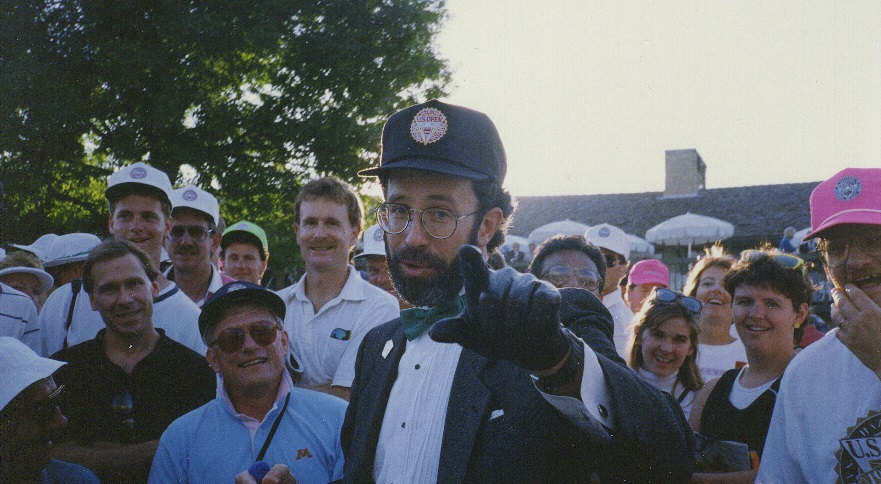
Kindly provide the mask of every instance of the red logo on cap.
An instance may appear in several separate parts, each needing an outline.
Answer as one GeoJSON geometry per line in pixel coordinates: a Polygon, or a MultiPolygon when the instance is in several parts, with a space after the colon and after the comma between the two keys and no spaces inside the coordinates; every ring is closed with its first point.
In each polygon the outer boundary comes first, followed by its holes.
{"type": "Polygon", "coordinates": [[[421,109],[414,117],[410,129],[412,138],[416,141],[427,145],[437,141],[443,137],[447,130],[448,125],[446,116],[438,109],[429,107],[421,109]]]}

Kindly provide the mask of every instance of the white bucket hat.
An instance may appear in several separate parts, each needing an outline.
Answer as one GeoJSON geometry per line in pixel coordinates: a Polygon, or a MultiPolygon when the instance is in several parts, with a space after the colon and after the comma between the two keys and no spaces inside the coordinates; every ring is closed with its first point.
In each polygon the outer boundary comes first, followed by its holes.
{"type": "Polygon", "coordinates": [[[48,251],[49,259],[44,261],[44,267],[51,267],[71,263],[84,261],[92,249],[102,242],[96,235],[88,233],[70,233],[59,236],[49,244],[48,251]]]}
{"type": "Polygon", "coordinates": [[[219,225],[220,221],[219,208],[218,201],[213,195],[202,189],[194,185],[189,185],[172,191],[172,206],[173,210],[178,208],[185,207],[200,211],[211,217],[215,225],[219,225]]]}
{"type": "Polygon", "coordinates": [[[23,273],[35,275],[39,280],[41,287],[41,292],[44,293],[50,289],[54,283],[54,278],[48,273],[42,270],[30,267],[18,266],[12,266],[0,270],[0,277],[10,274],[23,273]]]}
{"type": "Polygon", "coordinates": [[[60,367],[66,363],[46,358],[40,357],[35,352],[20,341],[11,337],[0,337],[0,383],[0,412],[4,409],[15,397],[30,385],[52,375],[60,367]]]}
{"type": "Polygon", "coordinates": [[[12,244],[12,246],[35,254],[40,260],[45,262],[49,256],[48,247],[52,241],[58,238],[58,235],[50,233],[42,236],[35,240],[32,244],[28,245],[12,244]]]}

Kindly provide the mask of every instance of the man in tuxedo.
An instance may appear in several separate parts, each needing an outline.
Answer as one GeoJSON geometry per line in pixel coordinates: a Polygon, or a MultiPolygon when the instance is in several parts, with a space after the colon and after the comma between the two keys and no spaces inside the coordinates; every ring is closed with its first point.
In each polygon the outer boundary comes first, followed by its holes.
{"type": "Polygon", "coordinates": [[[529,275],[508,268],[493,272],[485,264],[486,255],[501,245],[513,209],[510,194],[502,187],[506,170],[505,152],[493,122],[482,113],[434,100],[399,111],[389,119],[383,131],[381,165],[360,174],[379,177],[386,201],[377,209],[378,224],[383,229],[390,272],[397,291],[416,307],[401,312],[401,316],[370,331],[359,349],[354,383],[342,435],[346,482],[585,482],[595,474],[602,479],[617,482],[683,482],[690,477],[693,464],[693,439],[679,408],[670,397],[648,386],[619,359],[612,344],[612,318],[597,297],[583,289],[558,289],[529,275]],[[563,327],[578,327],[584,342],[563,327]]]}

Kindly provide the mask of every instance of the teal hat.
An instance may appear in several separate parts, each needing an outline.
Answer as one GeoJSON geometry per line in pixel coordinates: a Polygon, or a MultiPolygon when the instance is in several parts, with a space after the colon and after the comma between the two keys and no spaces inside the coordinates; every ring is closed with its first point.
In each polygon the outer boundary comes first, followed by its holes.
{"type": "Polygon", "coordinates": [[[224,249],[232,242],[232,238],[227,235],[236,232],[246,233],[256,237],[260,245],[259,249],[262,253],[267,254],[269,249],[266,233],[260,226],[248,221],[240,221],[230,226],[223,232],[221,240],[221,248],[224,249]]]}

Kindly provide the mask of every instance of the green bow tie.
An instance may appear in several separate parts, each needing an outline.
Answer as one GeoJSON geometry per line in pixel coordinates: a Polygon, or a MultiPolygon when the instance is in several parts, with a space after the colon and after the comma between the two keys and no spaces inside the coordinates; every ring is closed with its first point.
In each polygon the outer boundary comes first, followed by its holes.
{"type": "Polygon", "coordinates": [[[458,296],[444,302],[437,306],[428,309],[418,308],[412,308],[401,311],[400,316],[402,327],[408,341],[412,341],[423,333],[435,322],[442,319],[458,316],[464,309],[464,305],[463,298],[458,296]]]}

